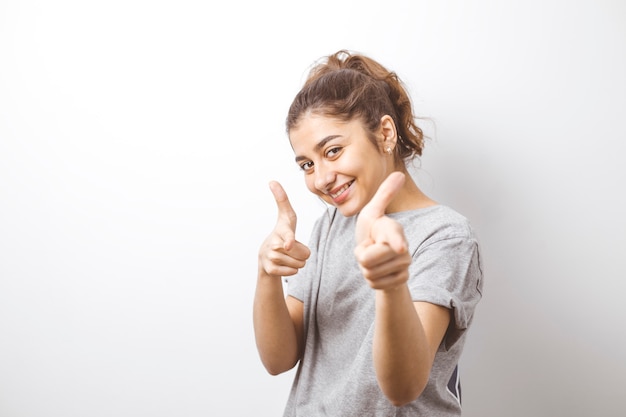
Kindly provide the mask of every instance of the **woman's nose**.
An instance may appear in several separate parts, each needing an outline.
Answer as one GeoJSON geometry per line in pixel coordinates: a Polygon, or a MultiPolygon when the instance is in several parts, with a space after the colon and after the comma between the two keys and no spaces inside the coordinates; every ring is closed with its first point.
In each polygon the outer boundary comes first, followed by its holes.
{"type": "Polygon", "coordinates": [[[328,192],[335,180],[336,175],[334,171],[324,164],[320,164],[315,167],[315,187],[320,191],[324,192],[328,192]]]}

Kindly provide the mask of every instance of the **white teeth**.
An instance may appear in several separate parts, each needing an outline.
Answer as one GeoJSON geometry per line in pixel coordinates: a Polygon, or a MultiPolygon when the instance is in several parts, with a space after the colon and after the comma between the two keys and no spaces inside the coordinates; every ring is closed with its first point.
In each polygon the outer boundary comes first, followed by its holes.
{"type": "Polygon", "coordinates": [[[334,198],[338,197],[341,194],[346,190],[347,190],[352,183],[351,181],[350,183],[349,183],[345,185],[339,190],[335,193],[330,193],[331,197],[334,198]]]}

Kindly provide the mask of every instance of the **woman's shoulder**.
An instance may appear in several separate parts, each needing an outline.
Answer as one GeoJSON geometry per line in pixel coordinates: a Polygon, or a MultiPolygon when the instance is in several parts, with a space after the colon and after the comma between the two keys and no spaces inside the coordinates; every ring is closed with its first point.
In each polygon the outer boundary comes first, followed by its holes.
{"type": "Polygon", "coordinates": [[[416,219],[417,218],[427,220],[437,220],[442,221],[444,220],[455,223],[464,223],[468,222],[467,218],[459,212],[449,206],[442,204],[435,204],[428,206],[389,214],[389,216],[400,221],[406,218],[416,219]]]}
{"type": "Polygon", "coordinates": [[[432,238],[437,239],[458,238],[474,240],[476,239],[474,231],[468,218],[456,210],[446,205],[439,204],[428,207],[391,214],[390,216],[402,224],[407,235],[419,234],[423,239],[432,238]]]}

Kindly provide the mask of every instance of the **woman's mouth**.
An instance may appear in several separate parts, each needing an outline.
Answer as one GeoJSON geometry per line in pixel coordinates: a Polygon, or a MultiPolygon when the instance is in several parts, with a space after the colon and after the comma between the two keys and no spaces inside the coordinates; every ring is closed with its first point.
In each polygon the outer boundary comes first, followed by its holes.
{"type": "Polygon", "coordinates": [[[332,191],[328,193],[336,204],[340,203],[343,198],[341,198],[343,195],[350,187],[353,184],[354,180],[353,180],[341,187],[332,191]]]}

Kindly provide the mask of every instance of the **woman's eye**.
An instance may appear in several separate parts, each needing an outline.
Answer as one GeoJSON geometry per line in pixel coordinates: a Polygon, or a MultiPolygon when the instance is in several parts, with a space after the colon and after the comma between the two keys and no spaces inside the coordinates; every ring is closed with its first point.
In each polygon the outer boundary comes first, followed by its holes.
{"type": "Polygon", "coordinates": [[[342,147],[334,147],[330,149],[326,152],[326,156],[328,157],[331,157],[335,155],[340,152],[341,148],[342,147]]]}
{"type": "Polygon", "coordinates": [[[309,161],[301,164],[300,167],[303,171],[308,171],[313,168],[313,163],[310,161],[309,161]]]}

